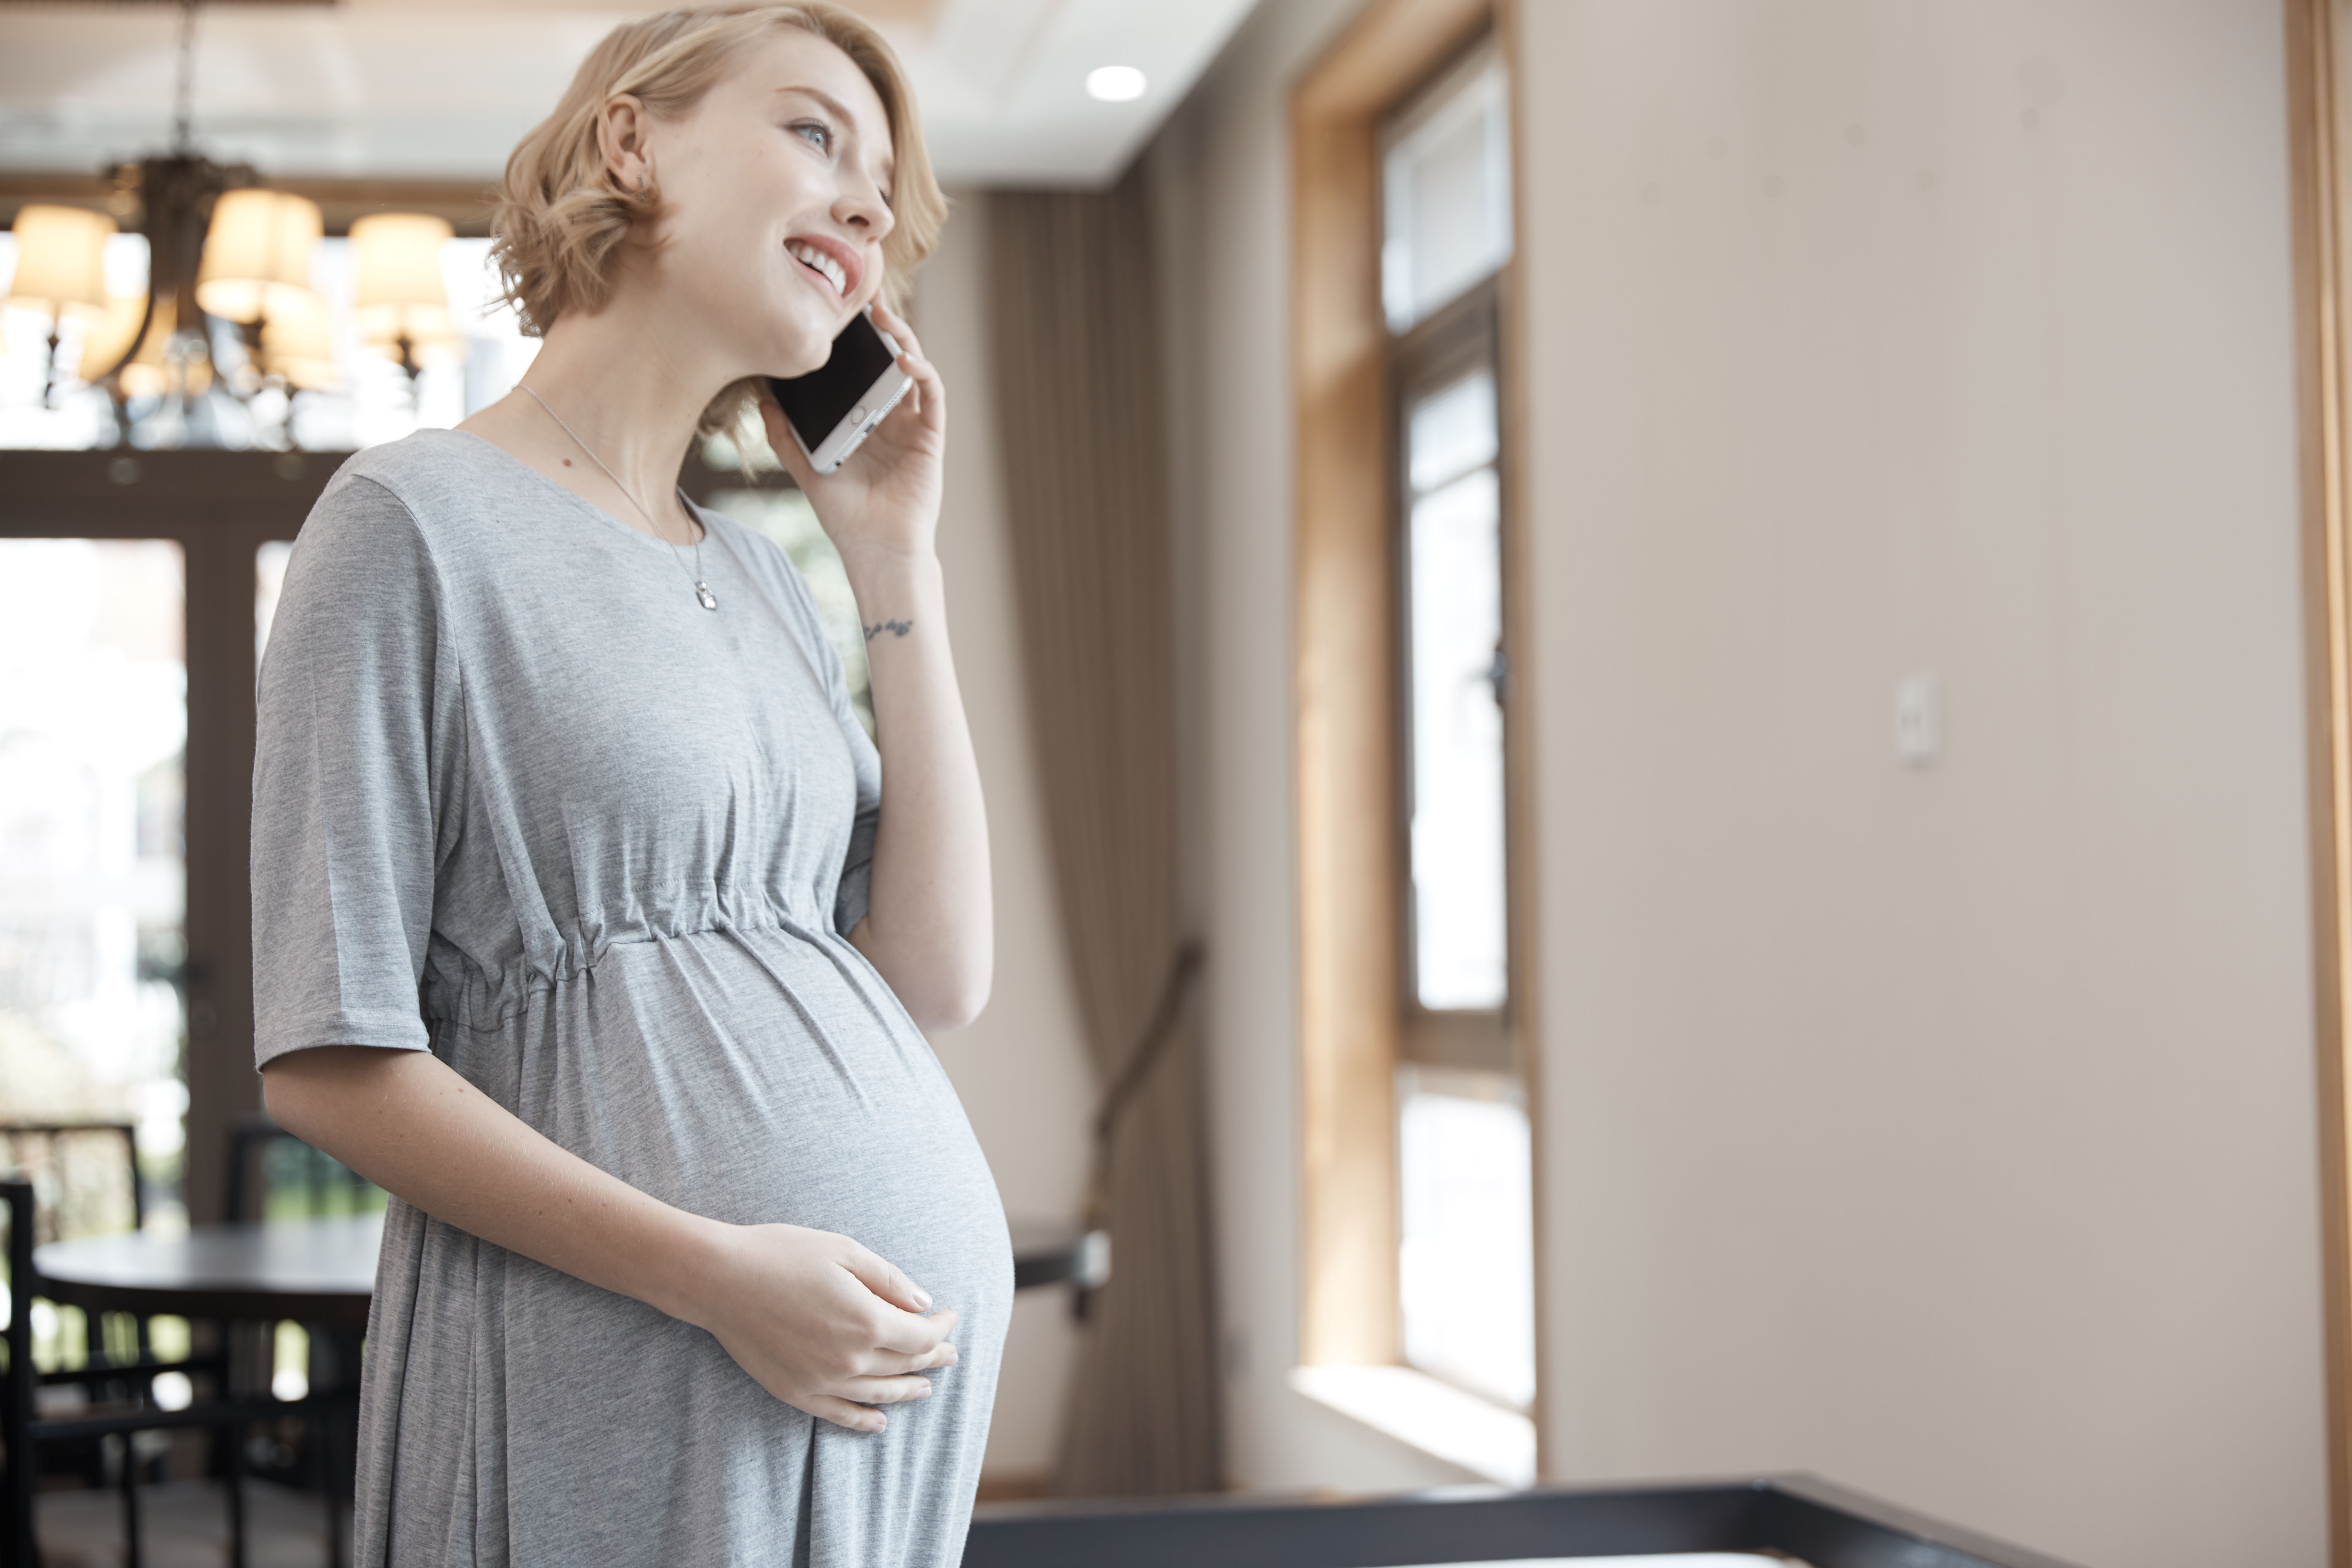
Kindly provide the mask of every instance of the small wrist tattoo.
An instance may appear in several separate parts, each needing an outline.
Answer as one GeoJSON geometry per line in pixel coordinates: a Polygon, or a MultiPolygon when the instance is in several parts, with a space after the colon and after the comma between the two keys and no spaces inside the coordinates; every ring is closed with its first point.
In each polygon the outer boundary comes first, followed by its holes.
{"type": "Polygon", "coordinates": [[[886,631],[898,637],[904,638],[913,628],[912,621],[885,620],[863,628],[865,641],[870,643],[886,631]]]}

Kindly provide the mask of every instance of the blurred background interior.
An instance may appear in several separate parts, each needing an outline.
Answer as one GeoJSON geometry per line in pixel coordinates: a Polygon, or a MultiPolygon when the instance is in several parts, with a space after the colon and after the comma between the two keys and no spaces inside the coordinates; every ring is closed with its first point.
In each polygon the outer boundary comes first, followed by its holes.
{"type": "MultiPolygon", "coordinates": [[[[992,820],[999,967],[984,1016],[935,1042],[1039,1262],[1011,1331],[982,1500],[1815,1473],[2084,1564],[2352,1564],[2341,955],[2350,806],[2332,0],[857,0],[908,59],[955,213],[912,311],[956,398],[941,550],[992,820]]],[[[0,1121],[43,1244],[262,1220],[361,1225],[383,1198],[258,1121],[246,878],[253,682],[290,540],[342,455],[478,410],[510,389],[534,353],[489,268],[488,185],[623,7],[580,0],[4,3],[0,36],[0,1121]]],[[[243,1401],[237,1426],[82,1434],[37,1468],[60,1562],[118,1562],[126,1472],[168,1536],[174,1488],[243,1470],[284,1562],[332,1549],[336,1417],[357,1331],[329,1316],[255,1325],[17,1292],[10,1327],[47,1374],[42,1414],[243,1401]]],[[[751,436],[690,455],[688,492],[778,539],[809,575],[861,682],[855,605],[812,513],[751,436]]]]}

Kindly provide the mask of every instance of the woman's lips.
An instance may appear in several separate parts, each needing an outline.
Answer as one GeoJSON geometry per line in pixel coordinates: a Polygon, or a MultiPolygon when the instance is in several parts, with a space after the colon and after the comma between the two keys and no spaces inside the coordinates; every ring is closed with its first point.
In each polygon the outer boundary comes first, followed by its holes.
{"type": "Polygon", "coordinates": [[[803,236],[787,240],[785,249],[798,264],[821,279],[839,301],[855,296],[860,271],[858,258],[848,247],[822,236],[803,236]]]}

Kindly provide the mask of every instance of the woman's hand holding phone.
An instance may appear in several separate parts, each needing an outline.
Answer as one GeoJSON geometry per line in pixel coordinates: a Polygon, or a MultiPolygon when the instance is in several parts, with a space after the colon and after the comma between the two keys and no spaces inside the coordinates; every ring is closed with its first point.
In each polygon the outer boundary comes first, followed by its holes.
{"type": "Polygon", "coordinates": [[[762,395],[760,406],[769,443],[809,499],[820,522],[855,576],[860,556],[922,557],[932,552],[942,486],[945,432],[944,387],[936,367],[925,357],[908,322],[877,301],[872,307],[873,321],[900,344],[899,366],[914,383],[900,402],[832,474],[816,473],[772,396],[762,395]]]}

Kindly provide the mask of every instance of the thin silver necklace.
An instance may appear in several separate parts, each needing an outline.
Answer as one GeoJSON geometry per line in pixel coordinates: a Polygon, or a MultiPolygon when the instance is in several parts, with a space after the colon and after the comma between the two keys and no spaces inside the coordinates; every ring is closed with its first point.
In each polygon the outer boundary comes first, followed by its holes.
{"type": "MultiPolygon", "coordinates": [[[[698,600],[704,609],[714,612],[719,605],[703,578],[699,557],[701,531],[697,532],[694,542],[694,566],[689,570],[677,546],[660,532],[649,511],[602,460],[593,448],[566,424],[534,389],[519,381],[518,386],[530,396],[638,510],[657,539],[667,545],[693,586],[698,600]]],[[[687,500],[682,489],[677,492],[682,501],[687,500]]]]}

